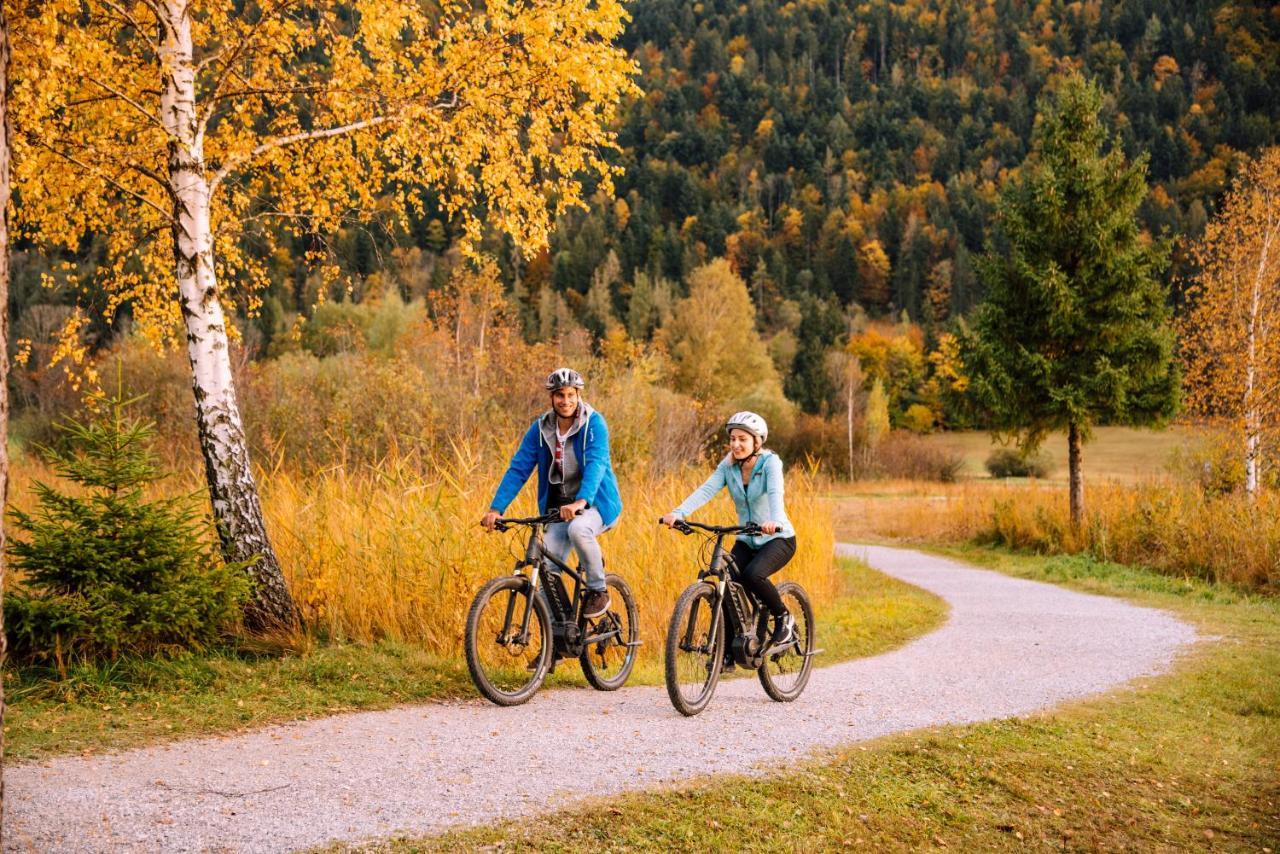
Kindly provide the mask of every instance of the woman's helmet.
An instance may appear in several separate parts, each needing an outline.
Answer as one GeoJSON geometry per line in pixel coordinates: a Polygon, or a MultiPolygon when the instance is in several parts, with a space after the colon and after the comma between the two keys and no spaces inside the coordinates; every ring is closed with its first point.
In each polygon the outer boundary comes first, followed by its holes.
{"type": "Polygon", "coordinates": [[[583,389],[584,381],[581,375],[575,370],[568,368],[558,368],[549,375],[544,383],[547,391],[554,391],[561,388],[570,388],[583,389]]]}
{"type": "Polygon", "coordinates": [[[726,423],[726,433],[735,428],[744,430],[756,437],[762,445],[767,441],[768,427],[764,418],[757,414],[749,411],[741,411],[731,416],[726,423]]]}

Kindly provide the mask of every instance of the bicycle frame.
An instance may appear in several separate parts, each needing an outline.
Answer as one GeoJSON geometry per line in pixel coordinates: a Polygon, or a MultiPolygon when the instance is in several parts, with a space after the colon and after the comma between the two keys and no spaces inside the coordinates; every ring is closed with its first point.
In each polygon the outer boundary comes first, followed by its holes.
{"type": "MultiPolygon", "coordinates": [[[[758,636],[762,607],[740,582],[740,569],[724,549],[724,538],[759,531],[752,526],[740,527],[726,527],[707,526],[681,520],[675,527],[685,533],[692,533],[693,526],[716,535],[716,540],[708,566],[699,572],[699,579],[712,584],[714,590],[713,611],[709,637],[714,638],[722,622],[728,622],[724,647],[736,663],[749,669],[759,668],[766,649],[762,638],[758,636]]],[[[692,648],[692,638],[687,633],[683,640],[684,648],[692,648]]],[[[691,633],[695,621],[691,620],[686,632],[691,633]]]]}
{"type": "MultiPolygon", "coordinates": [[[[584,622],[580,615],[580,605],[585,587],[584,575],[546,550],[543,541],[543,532],[546,522],[536,521],[529,523],[531,529],[524,557],[514,564],[513,574],[524,575],[522,570],[528,566],[532,596],[526,597],[517,639],[527,643],[534,596],[541,592],[552,613],[552,630],[554,645],[551,667],[553,672],[557,659],[577,657],[585,646],[618,636],[618,628],[583,636],[584,622]],[[563,582],[565,573],[574,580],[573,596],[569,596],[563,582]],[[547,575],[553,576],[550,584],[543,577],[547,575]]],[[[515,599],[513,595],[508,601],[500,642],[510,642],[515,599]]]]}
{"type": "Polygon", "coordinates": [[[740,666],[750,668],[759,667],[759,662],[754,660],[760,649],[750,648],[748,640],[754,636],[751,624],[758,620],[758,605],[741,584],[738,574],[739,569],[725,550],[724,543],[727,533],[718,533],[708,568],[699,574],[704,580],[715,577],[715,593],[710,637],[714,638],[722,622],[727,622],[725,641],[726,649],[740,666]]]}

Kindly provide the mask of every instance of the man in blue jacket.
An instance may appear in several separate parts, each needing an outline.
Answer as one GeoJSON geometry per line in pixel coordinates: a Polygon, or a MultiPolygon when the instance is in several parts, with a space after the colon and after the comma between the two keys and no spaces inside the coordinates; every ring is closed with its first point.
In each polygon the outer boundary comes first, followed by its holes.
{"type": "Polygon", "coordinates": [[[611,462],[608,429],[604,417],[580,398],[584,380],[577,371],[561,367],[549,375],[544,385],[551,397],[551,409],[534,421],[523,437],[497,489],[490,508],[481,519],[482,526],[490,532],[536,467],[538,474],[538,508],[542,515],[557,510],[562,521],[546,526],[544,544],[548,551],[565,561],[571,547],[576,551],[588,587],[583,606],[584,615],[592,619],[605,613],[610,604],[598,536],[614,526],[623,507],[611,462]]]}

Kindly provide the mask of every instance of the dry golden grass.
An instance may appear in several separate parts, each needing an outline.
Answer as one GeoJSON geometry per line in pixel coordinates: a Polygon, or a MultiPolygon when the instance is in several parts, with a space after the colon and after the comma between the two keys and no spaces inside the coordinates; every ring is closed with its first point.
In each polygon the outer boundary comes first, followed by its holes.
{"type": "MultiPolygon", "coordinates": [[[[1161,430],[1108,426],[1095,428],[1092,439],[1085,445],[1082,458],[1084,476],[1091,482],[1113,481],[1134,484],[1140,483],[1162,473],[1174,454],[1195,444],[1200,435],[1194,427],[1178,425],[1161,430]]],[[[963,477],[986,478],[985,461],[992,450],[1002,446],[985,431],[950,431],[935,433],[923,438],[927,443],[964,457],[963,477]]],[[[1065,433],[1052,433],[1042,447],[1051,455],[1055,468],[1051,480],[1066,481],[1068,460],[1065,433]]]]}
{"type": "Polygon", "coordinates": [[[1106,484],[1089,487],[1086,494],[1086,522],[1078,532],[1071,528],[1066,490],[1060,486],[1040,483],[1003,484],[977,481],[951,485],[902,482],[874,484],[871,491],[840,490],[833,495],[836,528],[841,537],[961,543],[978,542],[1047,554],[1090,552],[1100,559],[1152,568],[1172,575],[1191,576],[1267,590],[1280,590],[1280,495],[1265,492],[1254,505],[1239,495],[1207,496],[1198,487],[1170,480],[1148,480],[1138,485],[1106,484]]]}
{"type": "MultiPolygon", "coordinates": [[[[511,571],[516,554],[524,554],[523,532],[485,534],[477,523],[491,497],[506,458],[458,444],[448,457],[387,459],[377,466],[339,465],[309,475],[282,468],[258,475],[268,529],[310,634],[338,641],[403,641],[442,657],[460,656],[465,614],[476,591],[488,578],[511,571]]],[[[670,611],[679,592],[697,577],[700,538],[682,536],[655,523],[707,475],[702,468],[659,475],[640,473],[620,477],[625,509],[618,525],[601,539],[608,570],[623,575],[636,595],[640,615],[642,664],[658,654],[670,611]]],[[[836,599],[839,583],[833,560],[834,535],[830,505],[821,499],[814,480],[799,468],[788,471],[788,512],[797,528],[799,552],[782,576],[804,584],[819,610],[836,599]]],[[[19,453],[11,470],[11,506],[32,509],[31,481],[38,479],[67,488],[43,462],[19,453]]],[[[198,472],[181,472],[148,490],[156,495],[203,491],[198,472]]],[[[734,524],[732,503],[722,495],[698,514],[701,522],[734,524]]],[[[530,482],[508,512],[514,516],[534,515],[534,484],[530,482]]]]}
{"type": "MultiPolygon", "coordinates": [[[[386,638],[411,642],[441,655],[460,655],[465,614],[475,592],[489,578],[509,571],[525,543],[523,532],[485,534],[478,526],[499,474],[464,448],[447,460],[436,460],[424,469],[404,463],[388,463],[378,469],[356,472],[338,468],[305,478],[278,471],[264,483],[264,501],[270,529],[293,590],[313,629],[334,639],[364,641],[386,638]]],[[[678,474],[622,478],[624,512],[617,527],[602,538],[608,570],[622,575],[633,589],[639,609],[643,659],[656,655],[676,596],[697,575],[699,538],[683,536],[657,525],[655,520],[678,503],[706,474],[700,470],[678,474]]],[[[797,527],[799,554],[784,571],[786,577],[801,582],[821,606],[837,594],[837,575],[832,561],[833,529],[830,510],[806,475],[797,471],[788,475],[788,511],[797,527]]],[[[699,515],[705,522],[733,523],[731,502],[723,496],[699,515]]],[[[512,515],[533,515],[532,483],[508,512],[512,515]]]]}

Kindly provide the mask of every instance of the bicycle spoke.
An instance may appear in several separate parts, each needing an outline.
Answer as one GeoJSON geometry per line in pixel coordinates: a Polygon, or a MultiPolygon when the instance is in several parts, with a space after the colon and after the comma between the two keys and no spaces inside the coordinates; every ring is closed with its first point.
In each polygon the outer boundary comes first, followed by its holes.
{"type": "Polygon", "coordinates": [[[813,648],[813,623],[812,610],[802,589],[791,581],[779,586],[779,594],[795,621],[796,639],[782,648],[768,651],[758,672],[760,682],[772,699],[779,701],[790,701],[798,697],[806,685],[811,669],[811,659],[808,654],[813,648]]]}
{"type": "Polygon", "coordinates": [[[635,661],[637,632],[635,603],[629,589],[620,577],[611,574],[606,577],[612,602],[610,609],[603,615],[586,623],[584,628],[585,636],[594,639],[584,645],[580,661],[589,683],[598,690],[613,690],[621,686],[629,675],[635,661]]]}
{"type": "Polygon", "coordinates": [[[478,597],[469,620],[468,659],[478,685],[489,699],[505,704],[521,698],[541,681],[541,666],[547,645],[546,628],[538,610],[533,609],[527,584],[513,579],[499,584],[478,597]],[[528,618],[527,627],[522,626],[527,612],[528,618]]]}
{"type": "Polygon", "coordinates": [[[714,627],[714,594],[710,586],[698,585],[684,592],[678,602],[673,617],[667,649],[666,670],[668,692],[677,710],[686,715],[695,714],[702,709],[709,700],[719,676],[720,660],[719,629],[714,627]]]}

